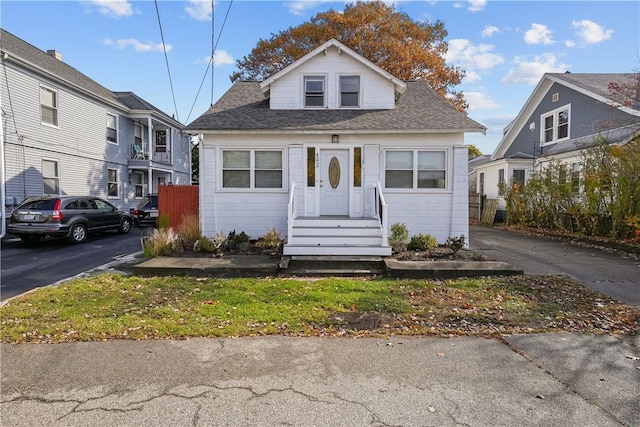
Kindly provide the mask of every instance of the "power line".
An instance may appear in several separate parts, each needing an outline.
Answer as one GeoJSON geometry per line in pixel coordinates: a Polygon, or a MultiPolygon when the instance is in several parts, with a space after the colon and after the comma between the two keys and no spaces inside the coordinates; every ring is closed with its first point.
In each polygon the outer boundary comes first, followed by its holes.
{"type": "Polygon", "coordinates": [[[158,2],[159,1],[155,0],[155,6],[157,15],[158,23],[160,31],[162,44],[165,58],[170,85],[173,100],[174,108],[176,114],[176,118],[179,123],[179,118],[178,111],[176,103],[175,95],[169,64],[168,58],[163,32],[158,6],[158,2]]]}
{"type": "MultiPolygon", "coordinates": [[[[204,74],[188,116],[186,122],[187,124],[192,113],[209,71],[209,67],[213,67],[212,63],[213,65],[215,51],[219,42],[230,12],[230,10],[234,0],[231,0],[228,7],[222,26],[218,35],[218,38],[214,46],[213,39],[214,41],[213,22],[212,25],[212,43],[213,47],[210,59],[204,74]]],[[[213,69],[212,72],[212,89],[211,104],[213,104],[213,69]]],[[[212,22],[214,18],[213,5],[212,6],[212,22]]]]}

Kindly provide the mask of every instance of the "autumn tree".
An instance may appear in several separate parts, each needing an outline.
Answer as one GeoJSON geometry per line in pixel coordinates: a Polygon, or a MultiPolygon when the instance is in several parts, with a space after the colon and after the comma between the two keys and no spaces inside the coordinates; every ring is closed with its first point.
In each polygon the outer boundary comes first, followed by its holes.
{"type": "Polygon", "coordinates": [[[472,144],[469,144],[468,147],[468,156],[470,159],[482,156],[482,153],[478,147],[472,144]]]}
{"type": "Polygon", "coordinates": [[[443,22],[414,21],[405,13],[396,11],[394,7],[379,1],[369,2],[358,1],[345,7],[343,13],[333,10],[323,12],[296,27],[292,27],[259,41],[250,54],[237,61],[238,71],[231,75],[232,82],[241,79],[263,80],[274,74],[330,39],[334,38],[393,75],[403,80],[425,80],[442,96],[463,112],[468,106],[461,92],[455,92],[454,87],[460,83],[465,74],[459,67],[447,66],[444,57],[448,49],[445,39],[447,35],[443,22]]]}

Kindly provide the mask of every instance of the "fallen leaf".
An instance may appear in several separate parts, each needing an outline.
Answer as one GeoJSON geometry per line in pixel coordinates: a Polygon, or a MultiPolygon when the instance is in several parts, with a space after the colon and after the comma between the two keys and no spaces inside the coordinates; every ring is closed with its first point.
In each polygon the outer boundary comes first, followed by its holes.
{"type": "Polygon", "coordinates": [[[439,357],[444,357],[445,355],[445,353],[442,353],[440,352],[435,354],[439,357]]]}
{"type": "Polygon", "coordinates": [[[536,398],[539,399],[544,400],[545,398],[545,396],[541,395],[537,395],[536,398]]]}
{"type": "Polygon", "coordinates": [[[636,361],[640,361],[640,357],[632,356],[626,356],[627,359],[630,359],[636,361]]]}
{"type": "Polygon", "coordinates": [[[430,406],[429,405],[428,410],[429,412],[434,413],[436,412],[436,409],[434,407],[430,406]]]}
{"type": "Polygon", "coordinates": [[[211,301],[206,301],[205,304],[212,305],[218,304],[217,303],[217,301],[209,300],[211,301]]]}

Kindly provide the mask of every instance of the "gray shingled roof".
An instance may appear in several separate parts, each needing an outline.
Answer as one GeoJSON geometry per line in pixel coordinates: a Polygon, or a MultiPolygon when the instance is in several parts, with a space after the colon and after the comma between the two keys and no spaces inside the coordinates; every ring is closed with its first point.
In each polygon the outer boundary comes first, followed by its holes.
{"type": "Polygon", "coordinates": [[[398,101],[395,109],[381,110],[308,110],[304,109],[290,110],[270,110],[269,100],[264,97],[258,82],[252,81],[238,81],[206,112],[186,127],[188,131],[330,131],[342,131],[405,132],[409,131],[424,132],[484,132],[486,128],[457,110],[440,96],[425,81],[415,81],[407,82],[407,88],[398,101]]]}
{"type": "Polygon", "coordinates": [[[129,91],[130,92],[113,92],[114,96],[123,104],[129,108],[133,110],[153,111],[164,118],[179,124],[176,119],[168,115],[159,109],[143,99],[134,93],[129,91]]]}
{"type": "Polygon", "coordinates": [[[24,60],[49,74],[57,77],[79,87],[92,94],[113,103],[120,104],[115,96],[110,90],[99,84],[74,68],[8,32],[2,29],[0,33],[2,51],[17,58],[24,60]]]}
{"type": "Polygon", "coordinates": [[[632,85],[637,85],[637,75],[630,73],[612,73],[608,74],[604,73],[549,73],[548,75],[555,78],[580,87],[600,96],[607,98],[611,98],[611,93],[609,89],[609,85],[614,82],[619,84],[632,85]]]}

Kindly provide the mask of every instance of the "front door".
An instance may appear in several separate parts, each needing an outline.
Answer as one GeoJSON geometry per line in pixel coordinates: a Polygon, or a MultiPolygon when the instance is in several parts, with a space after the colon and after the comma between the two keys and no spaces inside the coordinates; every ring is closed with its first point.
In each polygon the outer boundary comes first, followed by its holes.
{"type": "Polygon", "coordinates": [[[342,149],[330,149],[328,150],[321,150],[320,161],[320,215],[349,215],[349,151],[342,149]]]}

